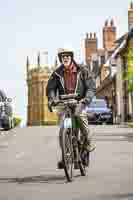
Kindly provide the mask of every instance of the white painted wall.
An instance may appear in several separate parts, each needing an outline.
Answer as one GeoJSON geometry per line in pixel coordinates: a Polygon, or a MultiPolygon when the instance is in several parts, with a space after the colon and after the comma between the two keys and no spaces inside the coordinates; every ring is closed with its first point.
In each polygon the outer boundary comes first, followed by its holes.
{"type": "Polygon", "coordinates": [[[117,106],[117,115],[121,115],[121,122],[124,122],[124,106],[123,97],[123,93],[122,82],[123,84],[122,75],[122,71],[123,73],[122,67],[123,63],[121,57],[119,57],[121,56],[117,57],[116,64],[117,64],[116,68],[117,66],[116,81],[116,90],[117,98],[116,96],[117,106]]]}

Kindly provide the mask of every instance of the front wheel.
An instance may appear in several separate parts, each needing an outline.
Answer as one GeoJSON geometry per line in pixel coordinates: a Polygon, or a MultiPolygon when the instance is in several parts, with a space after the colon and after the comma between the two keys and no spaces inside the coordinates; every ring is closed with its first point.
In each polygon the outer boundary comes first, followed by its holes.
{"type": "Polygon", "coordinates": [[[62,158],[64,165],[64,169],[66,177],[69,182],[72,181],[73,173],[73,153],[72,138],[72,129],[66,129],[62,128],[60,131],[60,143],[62,151],[62,158]]]}

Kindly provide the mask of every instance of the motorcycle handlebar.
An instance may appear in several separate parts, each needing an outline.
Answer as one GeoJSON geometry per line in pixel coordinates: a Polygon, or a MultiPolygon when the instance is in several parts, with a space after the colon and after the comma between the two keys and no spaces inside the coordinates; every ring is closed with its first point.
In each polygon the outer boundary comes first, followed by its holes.
{"type": "Polygon", "coordinates": [[[64,104],[62,105],[71,104],[77,104],[78,101],[75,99],[67,99],[63,100],[55,100],[52,106],[54,107],[58,105],[59,104],[64,104]]]}
{"type": "Polygon", "coordinates": [[[66,95],[60,95],[59,98],[60,100],[64,100],[75,99],[75,100],[79,98],[79,94],[68,94],[66,95]]]}
{"type": "Polygon", "coordinates": [[[79,95],[77,94],[68,94],[66,95],[61,95],[59,96],[59,100],[54,100],[54,102],[50,105],[49,106],[50,112],[52,112],[52,107],[54,107],[58,105],[59,104],[64,104],[62,105],[70,103],[71,104],[76,104],[78,100],[79,95]],[[68,101],[69,100],[71,101],[68,101]]]}

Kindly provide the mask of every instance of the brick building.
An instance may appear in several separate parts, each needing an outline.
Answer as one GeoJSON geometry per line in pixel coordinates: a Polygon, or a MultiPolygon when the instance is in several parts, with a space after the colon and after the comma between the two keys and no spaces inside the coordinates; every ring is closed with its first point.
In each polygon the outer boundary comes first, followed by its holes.
{"type": "Polygon", "coordinates": [[[85,56],[86,64],[91,65],[94,55],[98,56],[97,57],[98,63],[98,68],[99,74],[97,78],[96,79],[96,85],[97,89],[96,96],[101,97],[105,97],[107,100],[109,105],[112,105],[113,98],[112,97],[112,93],[114,86],[115,82],[114,80],[114,84],[112,81],[115,79],[110,78],[110,68],[107,66],[105,64],[107,60],[112,53],[114,49],[116,46],[115,42],[116,38],[116,34],[117,29],[114,23],[113,19],[109,20],[111,21],[107,20],[106,21],[102,30],[103,36],[103,46],[102,48],[98,48],[98,40],[95,32],[93,35],[92,33],[88,34],[86,34],[85,43],[85,56]]]}
{"type": "MultiPolygon", "coordinates": [[[[97,90],[96,95],[99,97],[106,97],[107,100],[110,106],[113,108],[114,122],[123,122],[127,120],[128,120],[128,118],[129,114],[133,114],[133,97],[128,92],[128,87],[127,82],[122,79],[122,73],[128,69],[128,57],[127,55],[126,57],[124,51],[128,56],[129,49],[133,52],[133,34],[131,33],[133,30],[133,5],[132,1],[128,10],[128,33],[125,33],[123,36],[116,40],[116,28],[112,19],[109,24],[107,20],[103,28],[103,49],[97,49],[98,60],[99,72],[100,72],[98,77],[96,81],[97,85],[97,90]]],[[[89,50],[89,54],[90,56],[90,52],[89,50]]],[[[92,54],[93,56],[93,52],[92,50],[92,54]]]]}

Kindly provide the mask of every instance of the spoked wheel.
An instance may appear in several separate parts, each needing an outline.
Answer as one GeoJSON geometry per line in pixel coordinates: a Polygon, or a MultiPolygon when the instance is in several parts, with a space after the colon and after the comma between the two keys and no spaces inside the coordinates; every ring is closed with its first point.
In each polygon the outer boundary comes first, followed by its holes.
{"type": "Polygon", "coordinates": [[[66,177],[69,182],[72,181],[73,173],[73,154],[72,139],[72,135],[71,131],[73,130],[70,129],[64,129],[60,130],[62,131],[60,140],[61,140],[62,153],[62,157],[64,164],[64,169],[66,177]]]}

